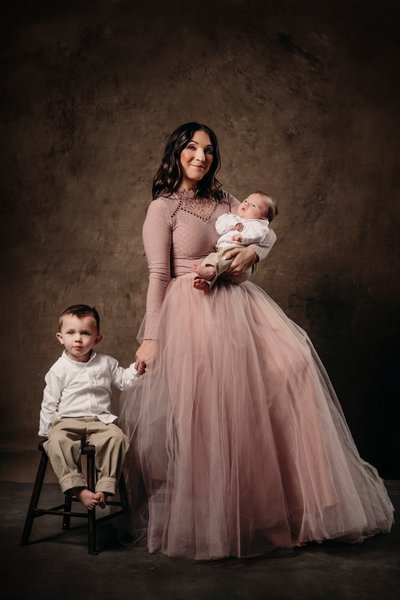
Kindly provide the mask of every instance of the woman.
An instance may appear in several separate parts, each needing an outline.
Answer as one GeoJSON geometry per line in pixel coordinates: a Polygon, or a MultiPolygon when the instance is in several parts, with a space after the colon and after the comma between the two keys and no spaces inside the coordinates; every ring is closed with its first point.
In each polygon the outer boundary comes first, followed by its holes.
{"type": "MultiPolygon", "coordinates": [[[[205,124],[187,123],[171,133],[161,164],[153,183],[153,198],[142,230],[150,274],[143,341],[137,352],[137,361],[147,365],[139,402],[133,402],[129,392],[124,395],[121,418],[137,450],[148,502],[147,542],[150,553],[159,549],[168,555],[210,560],[227,556],[253,556],[278,548],[290,548],[313,540],[338,539],[358,542],[373,534],[390,531],[394,511],[383,484],[375,469],[360,458],[329,380],[306,333],[293,323],[261,289],[249,281],[238,285],[220,281],[208,295],[193,289],[193,266],[212,250],[218,236],[214,227],[217,216],[234,208],[239,201],[223,191],[215,176],[220,164],[216,135],[205,124]]],[[[276,239],[271,230],[268,249],[253,247],[232,249],[232,273],[239,275],[267,253],[276,239]]]]}

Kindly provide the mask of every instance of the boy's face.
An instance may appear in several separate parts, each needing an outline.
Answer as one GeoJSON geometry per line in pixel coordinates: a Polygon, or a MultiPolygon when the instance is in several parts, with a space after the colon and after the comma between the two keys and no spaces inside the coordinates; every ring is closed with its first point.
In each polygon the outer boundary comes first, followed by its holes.
{"type": "Polygon", "coordinates": [[[65,315],[62,320],[61,329],[56,335],[57,338],[64,347],[69,358],[78,362],[86,362],[89,360],[91,351],[100,341],[102,337],[98,332],[94,318],[88,315],[81,318],[71,314],[72,315],[65,315]]]}
{"type": "Polygon", "coordinates": [[[240,205],[238,209],[238,215],[243,218],[248,219],[266,219],[267,203],[264,197],[257,193],[253,193],[248,196],[240,205]]]}

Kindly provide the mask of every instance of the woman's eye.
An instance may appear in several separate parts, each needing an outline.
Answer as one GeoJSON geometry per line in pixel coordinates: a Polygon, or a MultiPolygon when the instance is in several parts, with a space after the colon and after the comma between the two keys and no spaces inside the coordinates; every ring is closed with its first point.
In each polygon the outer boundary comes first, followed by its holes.
{"type": "Polygon", "coordinates": [[[207,148],[205,151],[206,154],[213,155],[213,149],[211,148],[207,148]]]}
{"type": "Polygon", "coordinates": [[[195,151],[196,150],[196,146],[195,146],[192,144],[191,144],[187,146],[187,149],[195,151]]]}

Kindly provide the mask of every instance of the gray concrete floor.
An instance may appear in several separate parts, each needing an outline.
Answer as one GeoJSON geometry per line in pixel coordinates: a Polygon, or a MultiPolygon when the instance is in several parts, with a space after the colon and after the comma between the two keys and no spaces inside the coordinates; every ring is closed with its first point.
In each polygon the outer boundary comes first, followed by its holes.
{"type": "MultiPolygon", "coordinates": [[[[86,527],[80,523],[68,532],[61,532],[60,517],[44,516],[35,520],[29,545],[21,548],[19,542],[33,484],[0,482],[2,500],[0,506],[1,596],[4,600],[81,598],[86,599],[184,600],[189,599],[248,600],[313,600],[317,599],[350,600],[395,600],[400,598],[400,527],[397,523],[390,535],[373,537],[360,546],[328,543],[322,545],[312,544],[296,551],[290,556],[275,556],[243,560],[233,559],[211,562],[197,562],[180,559],[172,559],[160,554],[149,555],[145,548],[134,545],[123,545],[119,540],[121,527],[116,520],[98,526],[98,540],[100,552],[97,556],[88,556],[86,544],[86,527]]],[[[60,498],[57,484],[44,484],[42,499],[57,504],[60,498]]],[[[400,481],[388,481],[387,487],[398,512],[400,505],[400,481]]]]}

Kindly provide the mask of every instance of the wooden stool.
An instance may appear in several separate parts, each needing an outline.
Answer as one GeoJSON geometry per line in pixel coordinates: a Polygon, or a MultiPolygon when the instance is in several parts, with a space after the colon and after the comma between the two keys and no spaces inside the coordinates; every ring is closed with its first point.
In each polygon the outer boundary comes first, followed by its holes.
{"type": "MultiPolygon", "coordinates": [[[[128,513],[129,506],[124,475],[122,473],[119,482],[119,489],[120,501],[115,501],[107,500],[106,504],[109,506],[118,506],[120,509],[96,520],[96,510],[87,510],[84,512],[77,512],[71,511],[72,501],[78,501],[73,495],[65,494],[65,499],[63,504],[49,509],[38,508],[40,496],[48,462],[48,457],[43,447],[43,443],[40,443],[38,447],[41,452],[41,457],[24,527],[21,539],[21,545],[27,545],[28,543],[34,519],[43,515],[54,515],[63,517],[63,524],[62,529],[66,530],[70,528],[70,521],[71,517],[86,518],[88,523],[88,550],[89,554],[97,554],[96,545],[96,525],[100,523],[128,513]]],[[[86,456],[87,462],[87,477],[88,489],[94,492],[96,481],[95,456],[95,446],[87,444],[82,444],[81,454],[86,456]]]]}

